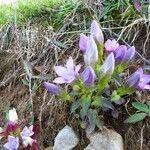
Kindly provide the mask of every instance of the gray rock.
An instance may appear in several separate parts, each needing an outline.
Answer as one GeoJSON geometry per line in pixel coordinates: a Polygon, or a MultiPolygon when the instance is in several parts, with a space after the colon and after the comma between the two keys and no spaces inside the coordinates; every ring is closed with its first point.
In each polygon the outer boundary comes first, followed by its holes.
{"type": "Polygon", "coordinates": [[[112,130],[106,129],[105,128],[102,132],[94,133],[90,135],[87,135],[90,141],[90,144],[83,150],[123,150],[123,140],[121,136],[121,135],[116,132],[112,130]]]}
{"type": "Polygon", "coordinates": [[[79,140],[78,140],[77,136],[74,132],[71,127],[67,126],[65,126],[58,134],[55,139],[53,150],[71,150],[77,145],[79,140]]]}

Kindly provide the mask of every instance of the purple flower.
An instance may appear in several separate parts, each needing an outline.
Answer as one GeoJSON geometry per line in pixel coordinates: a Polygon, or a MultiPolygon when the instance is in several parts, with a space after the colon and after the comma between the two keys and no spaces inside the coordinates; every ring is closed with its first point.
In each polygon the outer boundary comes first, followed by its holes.
{"type": "Polygon", "coordinates": [[[107,57],[100,69],[100,70],[103,75],[107,75],[107,74],[111,75],[113,73],[115,64],[114,54],[112,53],[110,53],[107,57]]]}
{"type": "Polygon", "coordinates": [[[127,52],[127,47],[125,45],[121,45],[115,50],[114,54],[115,52],[115,59],[119,61],[122,61],[124,59],[127,52]]]}
{"type": "Polygon", "coordinates": [[[111,40],[109,39],[105,42],[104,46],[106,51],[110,52],[114,52],[119,46],[119,44],[115,39],[111,40]]]}
{"type": "Polygon", "coordinates": [[[73,61],[72,57],[68,57],[70,58],[68,59],[65,66],[64,67],[62,66],[55,66],[54,69],[56,73],[59,77],[55,78],[53,82],[56,83],[61,84],[65,83],[69,83],[73,82],[76,78],[81,67],[81,65],[79,65],[75,66],[73,61]]]}
{"type": "Polygon", "coordinates": [[[139,12],[142,10],[142,6],[140,0],[133,0],[133,4],[136,10],[139,12]]]}
{"type": "Polygon", "coordinates": [[[125,45],[121,45],[114,51],[115,59],[118,61],[128,62],[134,57],[135,53],[135,47],[133,46],[129,48],[128,49],[125,45]]]}
{"type": "Polygon", "coordinates": [[[7,149],[10,150],[18,150],[19,144],[19,138],[18,137],[10,136],[9,134],[8,138],[8,142],[3,146],[7,149]]]}
{"type": "Polygon", "coordinates": [[[88,40],[89,42],[89,37],[88,37],[82,33],[83,34],[80,34],[79,47],[82,52],[85,52],[87,48],[88,40]]]}
{"type": "Polygon", "coordinates": [[[11,134],[16,134],[16,131],[20,130],[19,124],[15,122],[8,121],[5,126],[4,128],[4,132],[8,134],[8,135],[11,134]]]}
{"type": "Polygon", "coordinates": [[[92,36],[89,37],[89,42],[88,43],[86,52],[84,54],[84,60],[86,65],[94,65],[98,60],[98,51],[97,46],[92,36]]]}
{"type": "Polygon", "coordinates": [[[92,67],[90,66],[86,67],[86,69],[81,73],[81,77],[83,81],[84,84],[89,85],[94,84],[95,78],[96,80],[96,75],[92,67]]]}
{"type": "Polygon", "coordinates": [[[128,62],[134,57],[135,53],[135,47],[133,46],[129,48],[128,49],[124,58],[124,61],[128,62]]]}
{"type": "Polygon", "coordinates": [[[144,69],[140,68],[135,72],[127,79],[126,84],[130,87],[135,87],[133,88],[144,90],[145,89],[150,90],[150,75],[145,74],[144,75],[143,70],[144,69]]]}
{"type": "Polygon", "coordinates": [[[93,20],[91,24],[91,28],[90,32],[93,38],[101,44],[105,43],[104,42],[104,37],[101,29],[98,23],[96,22],[98,21],[93,20]]]}
{"type": "Polygon", "coordinates": [[[32,146],[32,145],[35,140],[34,140],[30,137],[34,134],[33,130],[33,126],[32,124],[29,128],[25,126],[20,134],[22,138],[24,146],[27,147],[28,145],[32,146]]]}
{"type": "Polygon", "coordinates": [[[47,82],[44,82],[44,86],[48,91],[49,92],[55,95],[58,95],[59,93],[59,89],[57,85],[47,82]]]}

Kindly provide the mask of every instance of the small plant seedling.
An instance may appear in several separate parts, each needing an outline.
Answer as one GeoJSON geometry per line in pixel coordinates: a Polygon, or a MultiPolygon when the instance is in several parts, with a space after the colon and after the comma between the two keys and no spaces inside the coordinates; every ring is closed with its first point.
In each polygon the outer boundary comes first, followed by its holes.
{"type": "Polygon", "coordinates": [[[140,121],[144,119],[145,117],[150,116],[150,102],[148,102],[145,104],[144,104],[140,102],[134,102],[133,101],[132,106],[137,109],[136,113],[132,115],[125,120],[126,123],[135,123],[140,121]]]}

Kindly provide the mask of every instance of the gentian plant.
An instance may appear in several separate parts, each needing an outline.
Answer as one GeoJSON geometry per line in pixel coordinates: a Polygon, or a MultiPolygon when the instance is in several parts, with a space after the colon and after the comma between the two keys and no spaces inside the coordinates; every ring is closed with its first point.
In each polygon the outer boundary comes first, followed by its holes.
{"type": "Polygon", "coordinates": [[[4,139],[8,140],[7,141],[3,146],[4,149],[11,150],[38,150],[38,147],[36,139],[33,138],[34,132],[33,125],[28,126],[30,127],[25,126],[22,130],[22,126],[20,122],[19,124],[18,116],[15,108],[9,110],[7,116],[8,116],[7,119],[6,126],[5,124],[4,128],[0,128],[0,140],[4,139]]]}
{"type": "Polygon", "coordinates": [[[103,34],[101,29],[98,23],[94,20],[91,25],[90,34],[86,35],[82,33],[79,40],[79,47],[84,59],[84,65],[81,66],[80,64],[76,65],[72,57],[69,57],[64,66],[54,66],[54,70],[58,76],[51,83],[47,82],[44,82],[44,87],[51,93],[57,96],[57,98],[63,100],[67,101],[71,103],[71,113],[76,113],[82,126],[91,132],[97,127],[102,128],[102,114],[107,111],[111,112],[113,117],[118,117],[118,112],[116,108],[117,105],[122,105],[125,101],[124,96],[128,96],[132,94],[137,90],[150,90],[150,75],[144,73],[141,67],[134,73],[127,78],[123,73],[128,66],[130,62],[134,58],[135,52],[135,47],[133,46],[130,47],[119,43],[116,39],[108,39],[105,43],[103,34]],[[61,87],[62,84],[66,84],[69,85],[68,91],[61,87]]]}

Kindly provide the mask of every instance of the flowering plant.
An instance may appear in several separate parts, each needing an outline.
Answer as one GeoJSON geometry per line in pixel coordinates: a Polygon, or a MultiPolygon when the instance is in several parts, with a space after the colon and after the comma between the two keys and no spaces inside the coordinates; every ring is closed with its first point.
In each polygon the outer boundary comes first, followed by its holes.
{"type": "Polygon", "coordinates": [[[32,150],[38,150],[37,142],[34,138],[34,126],[32,125],[28,126],[30,127],[25,126],[21,131],[21,125],[18,120],[18,116],[15,108],[14,108],[10,110],[9,109],[7,116],[8,116],[7,119],[6,126],[5,124],[4,128],[0,128],[0,140],[4,138],[8,139],[7,140],[7,142],[3,145],[4,149],[11,150],[32,150]]]}
{"type": "Polygon", "coordinates": [[[123,104],[125,101],[122,96],[133,94],[136,90],[150,90],[150,75],[144,74],[144,73],[141,67],[134,73],[130,76],[126,78],[125,74],[122,73],[127,67],[130,62],[133,58],[135,54],[135,46],[129,47],[125,45],[119,44],[119,42],[114,39],[109,39],[104,42],[104,37],[101,28],[95,20],[91,23],[90,35],[87,36],[83,33],[80,35],[79,46],[84,58],[85,66],[81,66],[80,64],[76,65],[71,57],[67,60],[65,66],[55,66],[54,69],[58,77],[54,79],[53,83],[44,82],[44,87],[51,93],[57,96],[57,98],[63,100],[71,102],[71,113],[77,112],[81,122],[82,127],[86,128],[88,131],[92,132],[96,126],[100,128],[102,127],[102,121],[100,117],[103,111],[111,111],[112,117],[118,117],[118,112],[115,106],[118,105],[123,104]],[[70,87],[68,91],[60,87],[61,84],[69,84],[70,87]]]}

